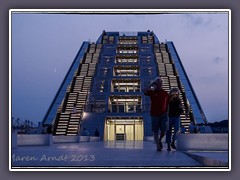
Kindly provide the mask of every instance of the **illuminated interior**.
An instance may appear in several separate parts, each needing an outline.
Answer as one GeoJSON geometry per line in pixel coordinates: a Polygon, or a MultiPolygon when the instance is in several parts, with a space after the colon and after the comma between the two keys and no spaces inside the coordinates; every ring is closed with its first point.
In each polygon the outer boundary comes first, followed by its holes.
{"type": "Polygon", "coordinates": [[[143,121],[142,117],[107,117],[105,121],[105,140],[143,140],[143,121]]]}
{"type": "Polygon", "coordinates": [[[111,92],[140,92],[140,79],[117,79],[116,81],[116,79],[112,81],[111,92]]]}
{"type": "Polygon", "coordinates": [[[133,113],[140,112],[141,110],[141,96],[120,96],[114,95],[116,96],[110,96],[109,101],[109,110],[113,113],[133,113]]]}
{"type": "Polygon", "coordinates": [[[137,37],[135,36],[120,36],[119,39],[118,44],[137,44],[137,37]]]}
{"type": "Polygon", "coordinates": [[[124,56],[119,56],[117,57],[115,62],[118,63],[138,63],[139,61],[137,56],[126,56],[128,57],[124,56]]]}
{"type": "Polygon", "coordinates": [[[140,74],[140,70],[138,66],[115,66],[114,69],[114,76],[139,76],[140,74]]]}

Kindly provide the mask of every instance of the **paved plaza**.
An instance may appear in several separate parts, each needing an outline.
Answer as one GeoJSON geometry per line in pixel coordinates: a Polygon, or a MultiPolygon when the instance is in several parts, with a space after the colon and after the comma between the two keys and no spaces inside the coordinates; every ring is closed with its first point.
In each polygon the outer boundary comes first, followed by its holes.
{"type": "Polygon", "coordinates": [[[11,166],[13,170],[22,169],[77,169],[81,170],[88,169],[96,170],[116,169],[153,169],[157,170],[188,169],[197,169],[201,168],[204,169],[208,168],[213,169],[228,169],[228,152],[191,152],[171,151],[167,151],[165,143],[162,151],[156,151],[155,144],[151,141],[99,141],[97,142],[65,143],[54,144],[49,146],[25,146],[14,148],[12,149],[11,162],[11,166]]]}

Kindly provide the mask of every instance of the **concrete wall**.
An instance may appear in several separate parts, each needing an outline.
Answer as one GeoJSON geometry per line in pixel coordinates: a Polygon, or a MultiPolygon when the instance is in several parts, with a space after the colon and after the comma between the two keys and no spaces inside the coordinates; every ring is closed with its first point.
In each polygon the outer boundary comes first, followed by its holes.
{"type": "Polygon", "coordinates": [[[53,136],[53,143],[78,143],[79,141],[79,136],[53,136]]]}
{"type": "Polygon", "coordinates": [[[177,143],[178,149],[178,150],[185,151],[190,150],[209,151],[228,151],[229,149],[229,147],[228,134],[208,134],[204,133],[202,134],[198,133],[200,134],[179,134],[177,143]]]}
{"type": "Polygon", "coordinates": [[[47,134],[26,134],[28,135],[24,134],[19,134],[15,137],[17,137],[17,145],[23,146],[30,145],[50,145],[52,141],[50,136],[47,134]]]}
{"type": "Polygon", "coordinates": [[[40,146],[47,145],[45,146],[57,143],[75,143],[86,142],[99,141],[100,139],[99,137],[87,136],[54,136],[47,134],[20,134],[12,133],[12,138],[11,136],[12,144],[12,148],[17,148],[17,146],[31,146],[38,145],[40,146]]]}
{"type": "Polygon", "coordinates": [[[16,133],[12,133],[11,137],[11,141],[12,145],[11,143],[12,147],[13,148],[17,148],[17,134],[16,133]]]}
{"type": "MultiPolygon", "coordinates": [[[[228,134],[224,134],[222,133],[218,134],[208,133],[210,134],[204,133],[199,133],[197,134],[180,134],[179,133],[177,142],[178,150],[183,151],[191,150],[206,151],[228,151],[229,149],[229,147],[228,134]]],[[[145,136],[144,139],[144,141],[154,141],[153,136],[145,136]]],[[[162,141],[164,144],[165,142],[165,136],[162,141]]]]}
{"type": "Polygon", "coordinates": [[[73,143],[86,142],[99,141],[100,139],[100,137],[90,136],[53,136],[53,143],[73,143]]]}

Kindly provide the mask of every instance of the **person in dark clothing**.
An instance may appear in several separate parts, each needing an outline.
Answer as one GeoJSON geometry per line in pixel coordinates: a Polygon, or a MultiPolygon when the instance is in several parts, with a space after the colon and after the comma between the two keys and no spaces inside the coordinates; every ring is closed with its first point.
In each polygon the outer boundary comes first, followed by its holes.
{"type": "Polygon", "coordinates": [[[161,143],[163,136],[164,138],[167,129],[168,117],[167,110],[168,112],[168,107],[169,97],[168,93],[164,90],[163,91],[162,84],[163,82],[161,78],[159,77],[157,77],[151,84],[144,89],[143,88],[144,95],[149,96],[150,96],[151,102],[151,108],[150,113],[151,117],[152,129],[154,135],[154,139],[156,143],[157,147],[157,151],[161,151],[163,147],[162,142],[161,143]],[[160,131],[160,139],[159,136],[159,129],[160,131]]]}
{"type": "Polygon", "coordinates": [[[49,125],[47,128],[47,132],[48,134],[52,134],[52,125],[49,125]]]}
{"type": "Polygon", "coordinates": [[[89,133],[86,128],[84,128],[81,135],[84,136],[89,136],[89,133]]]}
{"type": "Polygon", "coordinates": [[[99,137],[99,132],[97,128],[95,131],[95,136],[99,137]]]}
{"type": "Polygon", "coordinates": [[[169,104],[169,110],[168,114],[169,118],[169,126],[168,130],[166,134],[166,142],[168,145],[168,151],[171,151],[171,147],[174,149],[176,149],[175,140],[176,142],[178,131],[179,133],[180,125],[180,114],[183,113],[183,110],[181,101],[179,95],[180,92],[178,88],[172,88],[169,92],[170,97],[169,104]],[[172,135],[172,127],[174,127],[174,131],[172,135]]]}

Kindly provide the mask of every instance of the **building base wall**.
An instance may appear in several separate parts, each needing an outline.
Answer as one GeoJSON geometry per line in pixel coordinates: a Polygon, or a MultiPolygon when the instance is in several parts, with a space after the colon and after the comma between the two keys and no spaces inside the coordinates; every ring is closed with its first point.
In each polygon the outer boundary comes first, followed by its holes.
{"type": "Polygon", "coordinates": [[[229,147],[228,134],[214,134],[208,133],[210,134],[203,134],[197,133],[199,134],[179,134],[178,139],[178,150],[185,151],[191,150],[208,151],[228,151],[229,149],[229,147]]]}

